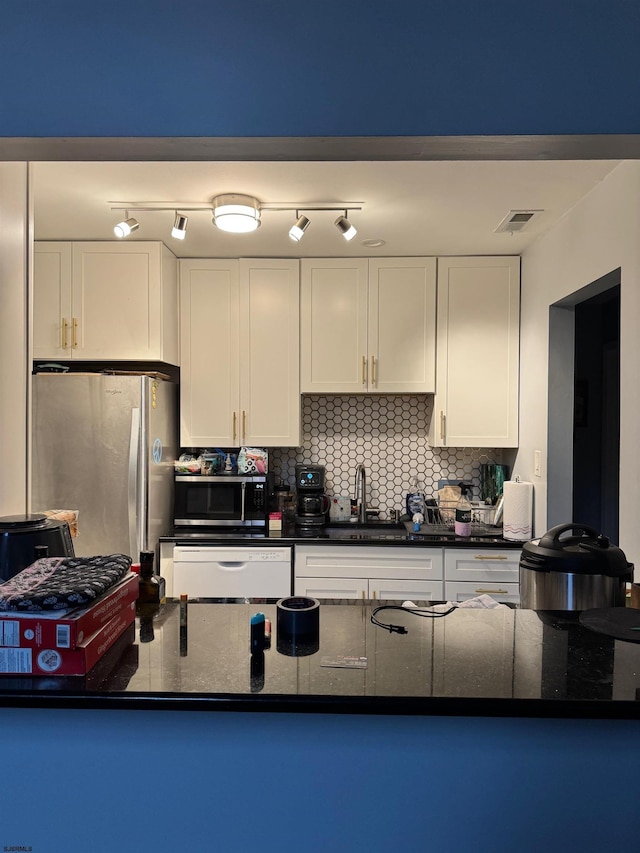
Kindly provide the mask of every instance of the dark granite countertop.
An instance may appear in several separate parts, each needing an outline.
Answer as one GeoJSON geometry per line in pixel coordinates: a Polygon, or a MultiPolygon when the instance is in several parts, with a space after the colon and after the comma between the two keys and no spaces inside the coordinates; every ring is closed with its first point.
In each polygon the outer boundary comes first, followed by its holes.
{"type": "Polygon", "coordinates": [[[356,524],[339,523],[305,533],[294,525],[284,527],[280,534],[205,532],[200,531],[178,532],[171,536],[161,537],[160,541],[181,544],[265,545],[334,544],[376,545],[387,546],[436,547],[511,549],[521,549],[523,543],[507,540],[498,534],[466,537],[457,537],[453,534],[447,535],[440,533],[412,533],[403,528],[395,528],[390,524],[381,523],[378,527],[373,525],[365,530],[356,524]]]}
{"type": "Polygon", "coordinates": [[[357,602],[322,602],[318,650],[308,655],[308,647],[295,648],[278,642],[275,601],[244,603],[189,602],[186,643],[181,644],[178,604],[169,601],[153,619],[153,641],[141,642],[138,624],[83,678],[0,677],[0,705],[18,707],[76,707],[385,714],[592,718],[640,718],[640,644],[621,641],[585,629],[573,618],[509,608],[489,610],[460,609],[437,619],[421,618],[396,609],[382,611],[377,618],[409,629],[404,636],[373,625],[370,620],[373,604],[357,602]],[[249,655],[250,616],[260,609],[273,621],[272,645],[261,657],[249,655]],[[336,667],[339,657],[361,658],[361,668],[336,667]]]}

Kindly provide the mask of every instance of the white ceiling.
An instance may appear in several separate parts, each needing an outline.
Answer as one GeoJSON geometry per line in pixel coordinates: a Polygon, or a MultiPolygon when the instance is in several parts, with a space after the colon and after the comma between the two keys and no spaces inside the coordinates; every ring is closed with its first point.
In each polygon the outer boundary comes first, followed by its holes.
{"type": "Polygon", "coordinates": [[[174,211],[129,213],[140,221],[140,228],[129,240],[162,240],[179,257],[327,257],[489,254],[518,254],[551,227],[620,162],[610,160],[560,161],[246,162],[39,162],[34,164],[34,224],[36,240],[113,240],[113,226],[123,215],[110,209],[109,202],[166,202],[178,208],[209,203],[214,195],[233,192],[255,196],[262,202],[308,207],[327,202],[362,204],[362,210],[348,214],[359,234],[348,244],[333,225],[338,212],[308,212],[311,223],[301,243],[293,243],[287,235],[295,213],[263,210],[261,228],[249,235],[227,235],[212,226],[210,210],[190,213],[186,239],[181,242],[170,237],[174,211]],[[523,231],[513,235],[493,232],[510,210],[542,210],[523,231]],[[386,243],[379,248],[368,248],[362,241],[382,239],[386,243]]]}

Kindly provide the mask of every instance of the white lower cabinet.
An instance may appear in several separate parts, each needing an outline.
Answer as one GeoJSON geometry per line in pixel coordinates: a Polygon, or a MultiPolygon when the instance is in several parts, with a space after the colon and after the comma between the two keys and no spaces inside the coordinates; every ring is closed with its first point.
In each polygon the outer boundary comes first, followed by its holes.
{"type": "Polygon", "coordinates": [[[300,545],[295,547],[295,569],[294,594],[322,598],[404,600],[409,599],[430,600],[442,600],[443,590],[442,549],[364,546],[358,547],[346,546],[300,545]]]}
{"type": "Polygon", "coordinates": [[[444,591],[446,599],[455,602],[487,594],[498,601],[506,603],[519,603],[519,565],[521,550],[517,550],[465,549],[444,548],[444,591]]]}

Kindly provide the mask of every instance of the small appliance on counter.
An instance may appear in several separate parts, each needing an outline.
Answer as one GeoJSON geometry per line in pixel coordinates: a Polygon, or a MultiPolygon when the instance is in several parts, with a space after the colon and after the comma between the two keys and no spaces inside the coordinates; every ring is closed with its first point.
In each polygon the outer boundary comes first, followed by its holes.
{"type": "Polygon", "coordinates": [[[187,532],[208,533],[221,532],[266,533],[269,508],[269,490],[266,476],[232,475],[193,476],[188,474],[175,476],[174,507],[174,533],[187,532]]]}
{"type": "Polygon", "coordinates": [[[64,521],[50,519],[43,514],[22,514],[0,518],[0,583],[8,580],[34,562],[38,555],[36,548],[44,546],[47,557],[75,557],[74,548],[68,523],[64,521]]]}
{"type": "Polygon", "coordinates": [[[325,480],[325,468],[321,465],[315,465],[299,464],[295,469],[297,497],[295,521],[297,526],[304,531],[321,529],[326,523],[329,506],[329,498],[324,494],[325,480]]]}
{"type": "Polygon", "coordinates": [[[623,551],[610,543],[608,538],[589,527],[574,522],[553,527],[539,539],[524,543],[520,560],[520,596],[522,608],[546,611],[579,611],[596,608],[625,606],[626,583],[633,580],[633,565],[628,562],[623,551]]]}

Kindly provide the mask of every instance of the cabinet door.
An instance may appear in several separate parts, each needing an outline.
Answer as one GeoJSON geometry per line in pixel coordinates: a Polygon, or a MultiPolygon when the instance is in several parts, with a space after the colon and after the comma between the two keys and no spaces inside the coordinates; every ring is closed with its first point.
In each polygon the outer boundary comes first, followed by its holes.
{"type": "Polygon", "coordinates": [[[298,446],[301,442],[301,415],[299,369],[299,260],[242,259],[239,264],[240,278],[240,440],[242,444],[262,446],[298,446]]]}
{"type": "Polygon", "coordinates": [[[139,242],[127,244],[95,243],[73,243],[72,305],[73,309],[72,332],[73,359],[155,359],[161,357],[161,267],[160,244],[139,242]]]}
{"type": "Polygon", "coordinates": [[[436,394],[429,438],[431,446],[516,447],[518,443],[519,258],[512,257],[438,258],[437,376],[436,394]]]}
{"type": "Polygon", "coordinates": [[[302,259],[301,264],[301,391],[320,394],[333,393],[360,393],[367,390],[368,359],[367,336],[367,293],[368,263],[366,259],[302,259]]]}
{"type": "Polygon", "coordinates": [[[239,446],[239,301],[238,262],[233,260],[181,260],[180,265],[181,350],[181,378],[180,387],[181,415],[180,441],[182,447],[239,446]]]}
{"type": "Polygon", "coordinates": [[[72,244],[63,242],[36,242],[34,246],[33,305],[33,358],[71,359],[72,351],[72,318],[71,295],[72,261],[72,244]]]}
{"type": "Polygon", "coordinates": [[[389,258],[369,260],[369,302],[368,321],[369,389],[377,392],[416,393],[434,393],[435,387],[436,262],[435,258],[389,258]]]}

